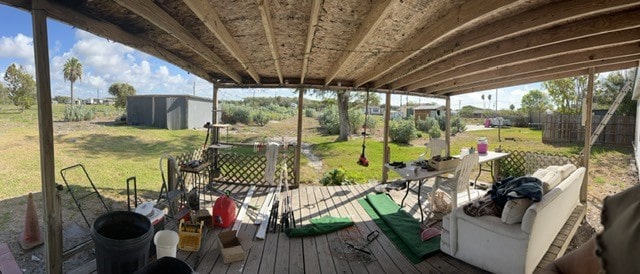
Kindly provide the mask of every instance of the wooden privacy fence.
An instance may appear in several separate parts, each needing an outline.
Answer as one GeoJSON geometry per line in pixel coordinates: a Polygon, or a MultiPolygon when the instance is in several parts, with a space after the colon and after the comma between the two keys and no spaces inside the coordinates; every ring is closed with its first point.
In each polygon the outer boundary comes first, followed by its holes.
{"type": "MultiPolygon", "coordinates": [[[[581,124],[581,115],[546,115],[542,122],[542,141],[546,143],[577,143],[584,142],[584,128],[581,124]]],[[[634,139],[635,127],[635,117],[625,116],[613,116],[594,144],[607,145],[631,145],[634,139]]],[[[602,120],[605,115],[594,115],[592,122],[592,128],[595,129],[602,120]]]]}
{"type": "Polygon", "coordinates": [[[532,174],[538,169],[553,165],[562,165],[570,163],[580,167],[580,161],[579,156],[573,155],[568,157],[563,155],[546,153],[519,151],[515,150],[513,151],[506,151],[511,154],[505,158],[500,160],[500,177],[505,178],[511,176],[518,177],[532,174]]]}
{"type": "Polygon", "coordinates": [[[190,152],[181,154],[176,157],[177,164],[182,164],[194,160],[212,163],[209,169],[206,170],[204,174],[209,181],[213,181],[236,184],[264,186],[276,186],[282,174],[283,159],[282,154],[287,153],[286,159],[288,168],[287,171],[287,177],[288,181],[291,186],[295,186],[294,158],[290,153],[280,151],[276,166],[275,183],[272,185],[265,181],[264,177],[267,161],[265,154],[261,153],[253,155],[245,155],[233,153],[222,152],[218,150],[216,155],[212,149],[200,148],[190,152]]]}

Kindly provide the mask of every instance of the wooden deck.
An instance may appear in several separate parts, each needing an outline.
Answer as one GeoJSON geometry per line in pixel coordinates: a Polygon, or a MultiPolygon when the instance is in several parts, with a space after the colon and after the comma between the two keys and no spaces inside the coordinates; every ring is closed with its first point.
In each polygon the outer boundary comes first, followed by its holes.
{"type": "MultiPolygon", "coordinates": [[[[199,273],[385,273],[487,273],[482,270],[440,252],[416,264],[410,262],[383,233],[368,246],[372,255],[360,253],[346,246],[346,241],[356,244],[365,242],[366,235],[375,230],[380,230],[357,201],[373,191],[373,185],[335,186],[303,186],[290,192],[297,225],[309,224],[310,219],[326,215],[348,217],[354,221],[355,225],[337,232],[313,237],[289,238],[283,233],[268,233],[263,241],[254,237],[259,227],[253,223],[268,193],[268,188],[257,188],[249,202],[259,210],[248,209],[238,233],[243,242],[247,254],[244,261],[224,265],[216,239],[219,233],[230,229],[215,228],[207,231],[199,252],[189,252],[178,250],[177,257],[185,261],[199,273]]],[[[579,206],[558,236],[540,265],[544,265],[563,253],[567,245],[584,215],[584,206],[579,206]]],[[[417,205],[417,194],[411,191],[405,202],[405,210],[419,220],[421,215],[417,205]]],[[[243,200],[249,189],[249,186],[219,185],[214,186],[221,190],[229,190],[236,199],[243,200]]],[[[95,260],[81,268],[75,273],[88,273],[95,272],[95,260]]],[[[399,204],[405,191],[391,191],[390,195],[399,204]]],[[[209,193],[206,201],[212,201],[218,197],[218,193],[209,193]]],[[[171,221],[165,228],[170,229],[176,227],[171,221]]],[[[431,188],[425,187],[423,193],[431,188]]],[[[207,208],[211,209],[210,203],[207,208]]]]}
{"type": "MultiPolygon", "coordinates": [[[[245,261],[228,264],[223,263],[215,238],[223,230],[219,228],[208,231],[199,252],[190,252],[178,251],[177,257],[192,265],[200,273],[231,273],[235,272],[252,273],[423,273],[431,272],[440,273],[479,273],[483,271],[442,253],[433,256],[418,264],[412,264],[383,233],[368,246],[372,253],[372,257],[347,248],[345,241],[356,243],[364,243],[364,239],[371,231],[380,230],[357,201],[373,191],[373,185],[327,187],[317,186],[303,186],[290,192],[297,225],[309,224],[310,219],[325,215],[349,217],[355,222],[355,226],[337,232],[314,237],[290,238],[283,233],[268,233],[265,240],[254,239],[258,227],[253,222],[259,211],[248,209],[238,236],[249,243],[245,261]]],[[[416,194],[411,192],[405,203],[407,211],[419,219],[420,215],[417,205],[416,194]]],[[[251,200],[251,205],[261,207],[268,190],[263,188],[255,191],[251,200]]],[[[234,197],[242,199],[248,190],[247,186],[227,186],[234,197]]],[[[399,203],[405,191],[395,191],[390,193],[399,203]]],[[[224,188],[220,185],[215,187],[224,188]]]]}

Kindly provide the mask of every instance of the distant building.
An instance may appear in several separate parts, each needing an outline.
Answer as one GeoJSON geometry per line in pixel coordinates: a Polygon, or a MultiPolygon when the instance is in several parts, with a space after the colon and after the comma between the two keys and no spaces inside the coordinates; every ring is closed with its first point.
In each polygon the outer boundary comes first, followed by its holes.
{"type": "Polygon", "coordinates": [[[429,117],[434,118],[437,116],[441,116],[445,115],[445,108],[444,106],[434,105],[421,105],[423,106],[418,106],[413,108],[413,112],[414,118],[416,121],[420,119],[424,120],[429,117]]]}
{"type": "Polygon", "coordinates": [[[369,114],[374,115],[383,115],[383,112],[381,108],[377,106],[369,106],[368,108],[369,114]]]}
{"type": "Polygon", "coordinates": [[[213,104],[211,99],[187,95],[136,95],[127,97],[127,123],[133,125],[140,125],[171,129],[172,130],[195,128],[202,128],[205,123],[211,121],[212,117],[213,104]]]}

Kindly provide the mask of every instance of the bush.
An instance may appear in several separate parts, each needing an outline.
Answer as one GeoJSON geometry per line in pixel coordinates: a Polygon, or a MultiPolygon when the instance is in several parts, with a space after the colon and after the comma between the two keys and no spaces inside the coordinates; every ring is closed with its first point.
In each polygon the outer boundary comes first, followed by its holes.
{"type": "Polygon", "coordinates": [[[313,118],[317,116],[317,113],[315,109],[314,109],[309,108],[305,109],[305,116],[311,118],[313,118]]]}
{"type": "Polygon", "coordinates": [[[339,134],[340,126],[338,111],[336,106],[330,106],[325,109],[318,117],[319,123],[326,131],[328,134],[333,135],[339,134]]]}
{"type": "Polygon", "coordinates": [[[389,132],[392,142],[404,144],[409,144],[410,141],[416,138],[416,129],[412,118],[407,120],[403,120],[393,121],[390,125],[389,132]]]}
{"type": "MultiPolygon", "coordinates": [[[[441,132],[439,127],[437,124],[433,124],[433,126],[429,129],[428,133],[431,139],[436,139],[441,137],[441,132]]],[[[452,130],[453,132],[453,127],[452,130]]]]}
{"type": "Polygon", "coordinates": [[[265,126],[270,120],[271,119],[269,114],[262,111],[257,111],[259,112],[254,115],[253,114],[253,119],[256,124],[260,126],[265,126]]]}
{"type": "Polygon", "coordinates": [[[435,126],[439,126],[439,122],[434,118],[430,117],[425,118],[427,119],[418,119],[416,123],[416,126],[417,130],[427,133],[435,126]]]}
{"type": "Polygon", "coordinates": [[[85,121],[92,120],[94,116],[94,113],[92,109],[87,107],[83,105],[72,105],[74,106],[69,106],[65,108],[64,115],[64,121],[68,121],[66,122],[73,121],[73,122],[80,121],[85,121]]]}
{"type": "MultiPolygon", "coordinates": [[[[465,132],[466,130],[466,125],[464,121],[462,120],[460,116],[453,116],[451,120],[451,135],[454,135],[458,133],[465,132]]],[[[446,129],[445,126],[445,117],[443,116],[436,116],[436,120],[437,120],[441,131],[443,131],[446,129]]]]}
{"type": "Polygon", "coordinates": [[[324,186],[332,186],[349,185],[354,183],[352,181],[347,179],[346,172],[345,170],[341,168],[337,168],[327,172],[323,176],[320,180],[320,183],[324,186]]]}

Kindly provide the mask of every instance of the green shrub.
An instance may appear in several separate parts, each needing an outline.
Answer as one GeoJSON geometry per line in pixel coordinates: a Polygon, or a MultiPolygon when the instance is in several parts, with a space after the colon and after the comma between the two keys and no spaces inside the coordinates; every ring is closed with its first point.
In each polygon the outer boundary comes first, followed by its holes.
{"type": "Polygon", "coordinates": [[[94,112],[93,109],[89,108],[84,105],[72,105],[74,106],[69,106],[65,108],[64,113],[64,121],[68,121],[66,122],[73,121],[73,122],[80,121],[85,121],[92,120],[94,116],[94,112]]]}
{"type": "Polygon", "coordinates": [[[305,116],[311,118],[313,118],[317,116],[317,113],[315,109],[310,108],[306,108],[305,111],[305,116]]]}
{"type": "Polygon", "coordinates": [[[417,130],[427,133],[435,126],[439,126],[439,121],[432,117],[428,117],[425,119],[418,119],[416,122],[416,126],[417,130]]]}
{"type": "Polygon", "coordinates": [[[389,134],[391,139],[393,143],[409,144],[411,140],[416,139],[416,130],[413,119],[406,120],[399,120],[390,122],[389,134]]]}
{"type": "Polygon", "coordinates": [[[441,132],[439,127],[437,124],[433,124],[433,126],[429,129],[428,133],[431,139],[436,139],[441,137],[441,132]]]}
{"type": "Polygon", "coordinates": [[[253,115],[253,119],[256,124],[260,126],[265,126],[270,120],[270,116],[269,114],[262,111],[258,111],[257,113],[253,115]]]}
{"type": "MultiPolygon", "coordinates": [[[[466,130],[466,125],[459,115],[455,116],[453,116],[451,120],[451,134],[454,135],[458,133],[465,132],[466,130]]],[[[441,131],[445,131],[445,116],[436,116],[436,120],[437,120],[441,131]]]]}
{"type": "Polygon", "coordinates": [[[347,179],[346,172],[345,170],[341,168],[337,168],[327,172],[323,176],[320,180],[320,183],[325,186],[332,186],[349,185],[354,183],[351,180],[347,179]]]}
{"type": "Polygon", "coordinates": [[[340,127],[340,123],[338,113],[337,106],[332,106],[325,108],[323,112],[319,115],[318,120],[320,125],[325,129],[328,134],[333,135],[339,134],[340,127]]]}

